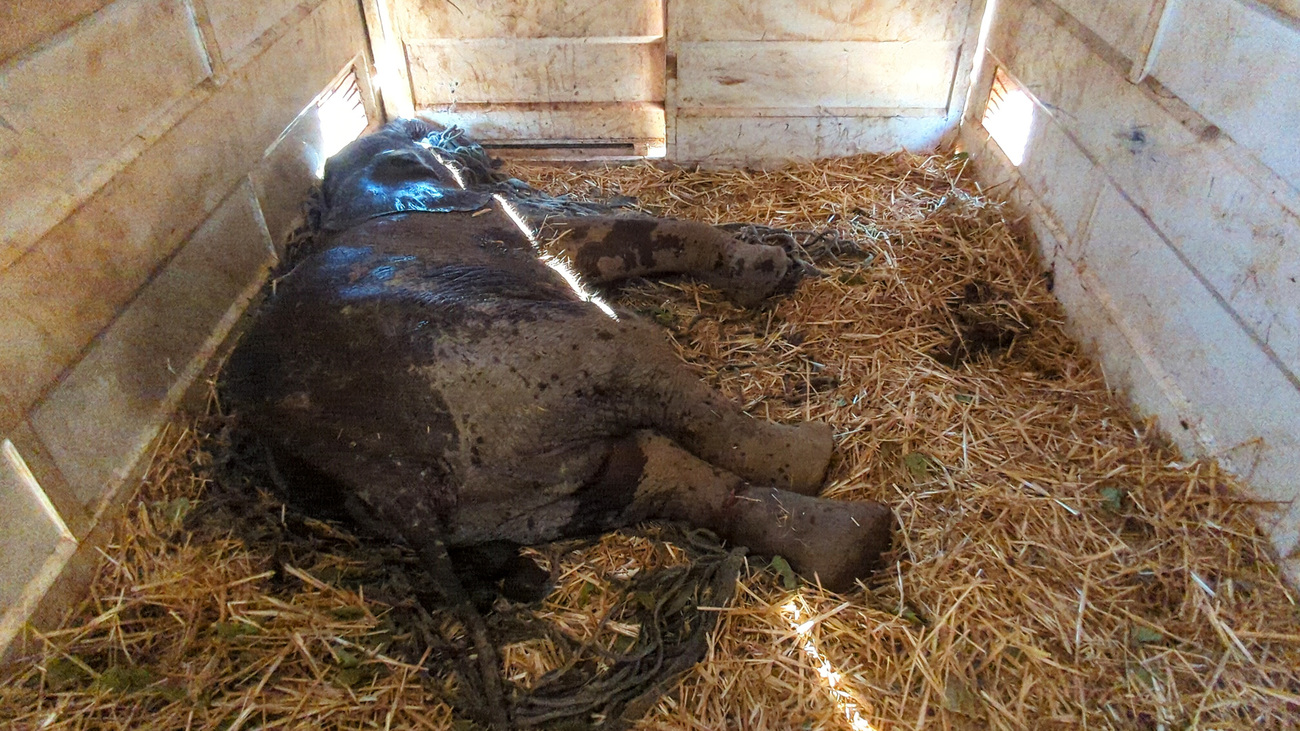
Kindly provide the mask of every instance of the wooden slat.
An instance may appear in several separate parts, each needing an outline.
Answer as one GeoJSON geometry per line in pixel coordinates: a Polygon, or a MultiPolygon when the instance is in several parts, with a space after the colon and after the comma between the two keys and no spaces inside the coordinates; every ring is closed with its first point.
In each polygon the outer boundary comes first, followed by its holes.
{"type": "MultiPolygon", "coordinates": [[[[1140,417],[1155,417],[1162,429],[1195,415],[1190,403],[1168,379],[1154,373],[1145,366],[1151,354],[1145,340],[1126,325],[1105,289],[1087,267],[1077,268],[1066,253],[1086,230],[1088,219],[1072,234],[1060,226],[1056,215],[1019,174],[1024,168],[1015,168],[981,127],[963,127],[961,134],[966,148],[971,152],[975,177],[986,187],[1003,191],[1015,210],[1023,213],[1037,242],[1041,262],[1054,276],[1053,293],[1065,307],[1067,331],[1098,359],[1110,387],[1126,395],[1140,417]]],[[[1165,431],[1186,454],[1194,454],[1200,447],[1191,431],[1179,428],[1165,431]]],[[[1098,184],[1085,194],[1095,201],[1101,190],[1098,184]]],[[[1090,206],[1086,216],[1090,221],[1092,211],[1090,206]]]]}
{"type": "Polygon", "coordinates": [[[265,151],[304,106],[365,44],[357,4],[351,0],[327,0],[263,54],[233,74],[229,82],[156,142],[0,276],[0,303],[7,313],[0,321],[0,416],[0,429],[16,420],[130,300],[155,269],[261,159],[265,151]]]}
{"type": "MultiPolygon", "coordinates": [[[[1008,0],[990,37],[990,52],[1044,102],[1036,111],[1051,123],[1037,126],[1014,190],[1040,203],[1026,207],[1042,241],[1054,237],[1055,251],[1044,254],[1056,272],[1057,291],[1074,321],[1084,320],[1085,341],[1097,340],[1109,380],[1126,389],[1144,410],[1160,414],[1160,424],[1185,450],[1218,457],[1252,486],[1259,499],[1282,505],[1278,514],[1260,515],[1279,555],[1292,556],[1289,569],[1296,577],[1300,514],[1293,477],[1300,468],[1300,390],[1295,383],[1300,353],[1300,301],[1293,278],[1300,276],[1300,227],[1285,184],[1209,122],[1165,92],[1129,83],[1125,71],[1097,53],[1085,37],[1076,37],[1050,4],[1026,0],[1008,0]],[[1087,209],[1087,221],[1068,233],[1070,220],[1087,209]],[[1043,236],[1042,228],[1060,230],[1060,236],[1043,236]],[[1095,166],[1092,175],[1079,175],[1089,162],[1095,166]]],[[[1204,48],[1199,64],[1214,65],[1226,47],[1204,48]]],[[[982,162],[999,156],[994,145],[971,145],[982,162]]],[[[984,172],[985,184],[1001,182],[984,172]]],[[[1242,88],[1248,99],[1260,90],[1242,88]]]]}
{"type": "Polygon", "coordinates": [[[1074,143],[1050,115],[1040,112],[1036,114],[1022,162],[1018,169],[1019,175],[1045,207],[1045,215],[1050,215],[1063,232],[1065,241],[1076,241],[1084,234],[1104,181],[1104,174],[1074,143]]]}
{"type": "Polygon", "coordinates": [[[921,118],[824,116],[818,117],[755,118],[751,117],[681,117],[677,119],[676,138],[670,145],[670,156],[679,161],[715,165],[768,165],[797,160],[808,160],[865,153],[893,152],[902,148],[919,152],[933,149],[944,135],[954,127],[955,121],[942,116],[921,118]]]}
{"type": "Polygon", "coordinates": [[[1052,0],[1095,33],[1115,50],[1131,61],[1136,59],[1142,51],[1141,46],[1144,32],[1151,14],[1158,11],[1163,3],[1158,0],[1052,0]]]}
{"type": "MultiPolygon", "coordinates": [[[[0,512],[0,534],[4,540],[4,556],[0,563],[0,615],[18,604],[29,582],[37,575],[46,559],[54,554],[60,543],[73,541],[71,534],[66,532],[57,514],[47,507],[38,486],[30,484],[25,463],[12,447],[5,449],[5,441],[0,438],[0,505],[5,506],[0,512]],[[10,458],[16,455],[19,463],[10,458]]],[[[9,638],[0,636],[0,645],[9,638]]]]}
{"type": "MultiPolygon", "coordinates": [[[[1255,334],[1273,350],[1289,372],[1300,375],[1300,290],[1292,279],[1300,275],[1300,219],[1270,187],[1266,167],[1261,175],[1244,160],[1250,154],[1198,123],[1186,123],[1166,110],[1157,97],[1128,82],[1124,72],[1111,66],[1031,0],[1003,0],[1004,19],[991,32],[988,46],[1002,64],[1044,103],[1037,113],[1050,115],[1058,126],[1118,189],[1122,189],[1255,334]]],[[[1056,186],[1068,191],[1077,181],[1062,179],[1056,186]]]]}
{"type": "Polygon", "coordinates": [[[662,102],[664,97],[663,48],[659,42],[621,42],[617,39],[546,39],[496,39],[440,42],[412,41],[406,44],[417,106],[457,103],[612,102],[662,102]]]}
{"type": "Polygon", "coordinates": [[[843,107],[818,106],[814,107],[678,107],[677,117],[707,117],[711,118],[738,117],[768,118],[775,117],[787,118],[794,117],[896,117],[911,118],[944,116],[948,110],[944,107],[916,107],[910,108],[888,107],[843,107]]]}
{"type": "Polygon", "coordinates": [[[1158,53],[1153,75],[1199,112],[1256,155],[1258,159],[1300,191],[1300,146],[1295,139],[1295,132],[1300,129],[1300,24],[1287,24],[1233,0],[1185,0],[1176,4],[1158,53]]]}
{"type": "Polygon", "coordinates": [[[0,63],[5,61],[34,45],[43,41],[106,5],[113,0],[60,0],[56,2],[49,0],[8,0],[0,4],[0,63]]]}
{"type": "Polygon", "coordinates": [[[102,165],[106,165],[156,117],[208,75],[208,69],[182,0],[121,0],[41,50],[0,69],[0,186],[0,270],[6,266],[54,222],[46,210],[62,211],[75,186],[102,165]]]}
{"type": "Polygon", "coordinates": [[[1295,476],[1300,470],[1300,393],[1174,254],[1116,189],[1107,185],[1103,190],[1090,227],[1090,239],[1081,245],[1075,262],[1090,269],[1107,288],[1119,313],[1147,340],[1167,374],[1199,412],[1190,424],[1206,446],[1206,452],[1217,455],[1254,487],[1260,499],[1291,502],[1286,533],[1273,535],[1282,556],[1294,549],[1300,522],[1295,476]]]}
{"type": "Polygon", "coordinates": [[[959,40],[964,30],[971,0],[685,0],[671,4],[668,23],[683,41],[856,41],[959,40]]]}
{"type": "Polygon", "coordinates": [[[448,39],[646,36],[658,37],[663,34],[663,0],[569,0],[557,3],[540,0],[479,0],[452,3],[445,0],[392,0],[393,13],[405,38],[410,40],[441,38],[448,39]]]}
{"type": "Polygon", "coordinates": [[[390,12],[391,0],[361,0],[366,29],[370,42],[370,56],[373,60],[378,96],[382,97],[384,114],[389,117],[412,117],[415,108],[410,80],[409,65],[406,60],[401,39],[390,12]]]}
{"type": "Polygon", "coordinates": [[[682,43],[677,50],[677,102],[680,107],[811,108],[823,107],[926,108],[946,107],[952,86],[959,43],[946,41],[898,43],[840,42],[728,42],[682,43]]]}
{"type": "Polygon", "coordinates": [[[251,188],[246,181],[220,206],[97,341],[86,356],[32,413],[31,424],[51,453],[77,498],[93,513],[103,496],[125,478],[185,389],[206,360],[203,348],[232,307],[239,308],[240,295],[261,279],[272,256],[269,239],[264,232],[251,188]]]}
{"type": "Polygon", "coordinates": [[[232,59],[245,47],[299,4],[302,0],[202,0],[205,5],[221,55],[227,59],[232,59]]]}
{"type": "Polygon", "coordinates": [[[663,140],[664,128],[664,112],[662,106],[654,103],[483,105],[459,105],[455,107],[421,109],[420,116],[445,125],[455,124],[465,128],[474,139],[489,142],[527,142],[540,144],[566,142],[627,142],[663,140]]]}

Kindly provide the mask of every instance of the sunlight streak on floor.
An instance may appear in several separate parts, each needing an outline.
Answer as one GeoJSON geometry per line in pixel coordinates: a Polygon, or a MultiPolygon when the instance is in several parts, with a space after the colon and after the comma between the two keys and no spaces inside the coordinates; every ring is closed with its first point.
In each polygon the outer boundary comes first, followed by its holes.
{"type": "Polygon", "coordinates": [[[877,731],[875,727],[862,716],[859,710],[859,701],[848,691],[840,687],[843,675],[835,670],[828,659],[821,654],[811,633],[815,625],[815,619],[803,620],[804,612],[794,599],[781,608],[797,637],[802,643],[801,649],[816,668],[827,688],[828,693],[842,712],[852,731],[877,731]]]}

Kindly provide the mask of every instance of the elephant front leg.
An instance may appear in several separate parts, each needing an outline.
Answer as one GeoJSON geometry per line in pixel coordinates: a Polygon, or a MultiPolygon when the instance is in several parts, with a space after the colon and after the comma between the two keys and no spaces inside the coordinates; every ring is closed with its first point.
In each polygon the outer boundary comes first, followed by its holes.
{"type": "Polygon", "coordinates": [[[634,500],[625,517],[629,522],[649,516],[680,520],[713,530],[729,542],[746,546],[757,553],[784,556],[797,572],[833,591],[845,591],[882,565],[882,554],[891,548],[894,518],[890,509],[880,503],[837,501],[810,497],[775,488],[751,486],[733,474],[702,461],[664,437],[645,430],[635,435],[635,448],[642,465],[634,500]]]}
{"type": "Polygon", "coordinates": [[[697,222],[636,216],[589,216],[545,219],[542,230],[555,236],[554,253],[567,259],[581,276],[593,283],[611,283],[632,277],[677,274],[690,274],[721,290],[733,301],[745,307],[755,306],[768,296],[788,286],[796,271],[796,265],[780,247],[748,244],[709,225],[697,222]]]}

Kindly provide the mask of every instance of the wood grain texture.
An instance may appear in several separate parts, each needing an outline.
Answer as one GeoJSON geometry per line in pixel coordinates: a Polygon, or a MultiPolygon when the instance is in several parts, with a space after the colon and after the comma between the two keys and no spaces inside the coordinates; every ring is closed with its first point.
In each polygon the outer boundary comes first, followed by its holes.
{"type": "Polygon", "coordinates": [[[443,42],[411,41],[407,45],[417,106],[457,103],[614,102],[661,102],[664,97],[664,64],[662,44],[582,39],[547,38],[543,39],[493,39],[443,42]]]}
{"type": "Polygon", "coordinates": [[[583,37],[657,37],[663,34],[663,0],[563,0],[556,2],[533,0],[481,0],[451,3],[444,0],[392,0],[392,11],[404,38],[411,40],[443,38],[448,39],[583,37]]]}
{"type": "Polygon", "coordinates": [[[728,42],[682,43],[677,49],[677,102],[679,107],[773,107],[814,108],[818,107],[937,108],[947,107],[959,43],[944,41],[896,43],[840,42],[728,42]]]}
{"type": "Polygon", "coordinates": [[[198,0],[204,3],[221,55],[227,59],[232,59],[244,48],[298,5],[303,0],[198,0]]]}
{"type": "Polygon", "coordinates": [[[1095,33],[1115,50],[1131,61],[1137,60],[1142,51],[1143,34],[1149,17],[1154,12],[1158,12],[1161,3],[1157,0],[1052,0],[1059,6],[1095,33]]]}
{"type": "Polygon", "coordinates": [[[8,0],[0,4],[0,62],[4,62],[61,31],[110,3],[112,0],[8,0]]]}
{"type": "Polygon", "coordinates": [[[1154,75],[1162,83],[1253,154],[1300,191],[1300,148],[1290,131],[1300,130],[1300,26],[1291,26],[1233,0],[1183,0],[1175,5],[1156,59],[1154,75]]]}
{"type": "MultiPolygon", "coordinates": [[[[1076,266],[1088,268],[1107,288],[1118,310],[1130,326],[1142,334],[1167,375],[1194,406],[1196,416],[1186,420],[1208,453],[1218,456],[1231,470],[1244,478],[1262,499],[1292,503],[1277,523],[1264,525],[1283,556],[1289,554],[1300,536],[1300,501],[1294,476],[1300,472],[1300,392],[1234,321],[1213,296],[1114,187],[1105,186],[1090,226],[1089,239],[1081,244],[1075,258],[1076,266]]],[[[1166,430],[1183,429],[1181,424],[1166,424],[1166,430]]]]}
{"type": "Polygon", "coordinates": [[[362,47],[364,40],[357,6],[350,0],[328,0],[255,60],[235,72],[228,83],[174,126],[0,276],[0,301],[9,312],[0,325],[4,338],[0,353],[0,427],[17,419],[115,316],[183,240],[218,205],[235,183],[249,172],[292,119],[362,47]]]}
{"type": "Polygon", "coordinates": [[[6,212],[0,220],[0,270],[22,253],[21,249],[51,224],[46,208],[62,209],[78,183],[106,163],[155,119],[210,73],[182,0],[121,0],[38,51],[0,68],[0,209],[6,212]]]}
{"type": "Polygon", "coordinates": [[[777,165],[788,161],[816,159],[865,153],[881,153],[897,151],[900,147],[917,152],[932,150],[953,125],[944,117],[803,117],[745,117],[678,117],[676,140],[670,140],[670,156],[680,162],[710,165],[777,165]]]}
{"type": "MultiPolygon", "coordinates": [[[[1001,63],[1042,101],[1037,113],[1047,116],[1101,172],[1137,206],[1259,340],[1273,350],[1290,374],[1300,373],[1300,240],[1300,218],[1266,187],[1268,182],[1242,166],[1241,158],[1250,154],[1198,121],[1184,122],[1168,112],[1147,88],[1130,84],[1125,76],[1027,0],[1011,0],[1004,5],[1005,16],[990,36],[990,49],[1001,63]]],[[[1057,178],[1056,187],[1076,186],[1076,180],[1057,178]]]]}
{"type": "Polygon", "coordinates": [[[669,24],[681,41],[859,41],[960,40],[965,29],[970,0],[688,0],[670,5],[669,24]]]}
{"type": "Polygon", "coordinates": [[[662,106],[647,102],[626,103],[458,105],[454,107],[432,107],[421,110],[420,117],[442,124],[456,124],[462,126],[475,139],[487,142],[546,143],[573,142],[630,142],[646,140],[663,140],[664,114],[662,106]]]}
{"type": "Polygon", "coordinates": [[[228,197],[94,344],[82,360],[32,413],[32,425],[53,456],[76,497],[93,513],[102,498],[124,480],[173,409],[178,398],[204,360],[202,349],[231,307],[238,307],[241,294],[262,277],[272,258],[270,243],[263,230],[250,184],[244,182],[228,197]]]}
{"type": "MultiPolygon", "coordinates": [[[[1270,176],[1253,175],[1248,152],[1201,116],[1183,113],[1149,85],[1137,85],[1040,2],[1008,0],[990,38],[990,50],[1002,64],[1041,100],[1025,161],[1016,172],[984,136],[969,128],[964,134],[985,184],[1004,182],[1037,235],[1075,334],[1097,347],[1110,384],[1126,390],[1143,412],[1159,416],[1160,426],[1189,453],[1214,455],[1249,484],[1261,500],[1278,502],[1277,512],[1260,511],[1261,523],[1295,576],[1300,524],[1295,475],[1300,466],[1300,392],[1295,379],[1300,354],[1300,229],[1285,196],[1274,193],[1270,176]]],[[[1217,66],[1233,44],[1203,46],[1195,67],[1217,66]]],[[[1252,99],[1261,96],[1260,88],[1243,85],[1239,91],[1252,99]]]]}
{"type": "Polygon", "coordinates": [[[901,149],[928,150],[955,129],[959,115],[950,108],[954,93],[965,94],[966,82],[956,83],[971,55],[963,50],[974,40],[975,1],[969,0],[871,0],[700,0],[668,0],[668,56],[673,72],[667,83],[666,116],[670,156],[678,160],[766,164],[787,159],[805,159],[901,149]]]}

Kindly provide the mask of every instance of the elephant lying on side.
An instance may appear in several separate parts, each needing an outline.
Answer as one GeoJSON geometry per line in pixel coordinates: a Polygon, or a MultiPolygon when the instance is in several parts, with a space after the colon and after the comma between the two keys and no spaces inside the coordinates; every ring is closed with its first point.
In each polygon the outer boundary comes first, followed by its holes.
{"type": "Polygon", "coordinates": [[[364,512],[414,546],[468,546],[494,541],[530,544],[607,530],[652,517],[686,521],[760,553],[783,555],[799,573],[841,591],[878,566],[891,541],[892,513],[880,504],[815,498],[833,452],[832,430],[821,422],[786,426],[751,418],[685,369],[655,326],[588,301],[559,264],[540,253],[530,234],[535,228],[566,232],[558,244],[580,280],[597,285],[632,276],[687,273],[716,285],[740,302],[752,304],[788,282],[793,264],[779,247],[749,245],[704,224],[623,214],[540,218],[539,209],[509,195],[445,161],[427,142],[434,130],[420,122],[399,120],[347,147],[326,164],[320,231],[311,252],[283,277],[226,365],[224,392],[238,413],[280,459],[328,477],[364,512]]]}

